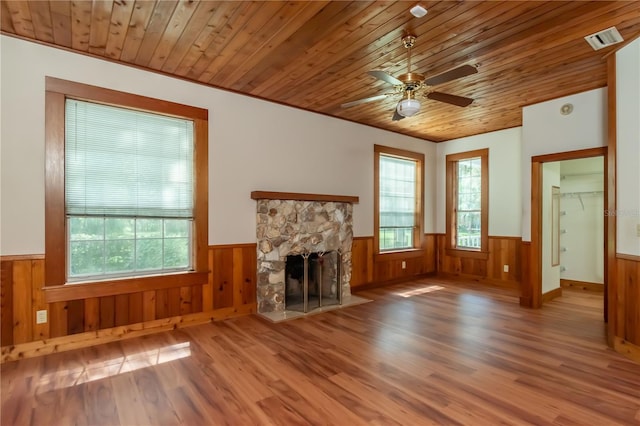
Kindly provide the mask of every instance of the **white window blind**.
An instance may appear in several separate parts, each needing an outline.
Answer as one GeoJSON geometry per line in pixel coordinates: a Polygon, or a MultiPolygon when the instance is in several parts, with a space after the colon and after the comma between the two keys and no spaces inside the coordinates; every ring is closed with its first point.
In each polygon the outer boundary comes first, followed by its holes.
{"type": "Polygon", "coordinates": [[[66,141],[65,180],[66,210],[68,215],[182,218],[193,217],[193,158],[194,152],[193,123],[187,120],[69,99],[66,103],[66,141]]]}
{"type": "Polygon", "coordinates": [[[389,250],[413,247],[413,231],[415,226],[416,198],[416,161],[381,155],[379,162],[379,214],[380,250],[389,250]]]}
{"type": "Polygon", "coordinates": [[[76,100],[67,100],[65,108],[65,196],[67,223],[67,279],[72,282],[87,279],[132,276],[192,269],[192,239],[194,188],[194,134],[193,121],[76,100]]]}

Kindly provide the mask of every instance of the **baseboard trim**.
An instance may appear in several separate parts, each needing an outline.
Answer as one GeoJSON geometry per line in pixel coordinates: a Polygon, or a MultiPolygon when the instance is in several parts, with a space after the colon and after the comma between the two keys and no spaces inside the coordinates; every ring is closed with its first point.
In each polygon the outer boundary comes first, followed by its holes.
{"type": "Polygon", "coordinates": [[[80,333],[59,337],[2,347],[1,352],[0,364],[11,361],[88,347],[135,337],[147,335],[169,330],[207,323],[251,314],[256,312],[256,304],[248,304],[235,308],[224,308],[209,312],[189,314],[112,328],[80,333]]]}
{"type": "Polygon", "coordinates": [[[376,282],[371,282],[359,285],[355,287],[351,286],[351,290],[354,294],[360,291],[364,291],[387,286],[400,283],[412,281],[419,279],[427,278],[436,276],[436,272],[428,272],[430,273],[421,274],[408,277],[404,277],[391,280],[376,282]]]}
{"type": "Polygon", "coordinates": [[[590,282],[581,281],[565,279],[560,279],[560,286],[563,288],[568,288],[601,293],[604,292],[604,285],[602,284],[590,282]]]}
{"type": "Polygon", "coordinates": [[[444,272],[440,272],[436,275],[441,278],[456,279],[477,282],[477,283],[516,289],[520,289],[520,281],[502,280],[493,279],[475,275],[461,274],[450,273],[444,272]]]}
{"type": "Polygon", "coordinates": [[[542,304],[547,303],[553,300],[554,299],[562,296],[562,288],[560,287],[555,289],[554,289],[542,294],[542,304]]]}
{"type": "Polygon", "coordinates": [[[615,351],[627,357],[636,362],[640,363],[640,346],[634,344],[629,342],[622,338],[616,336],[614,339],[614,343],[613,347],[615,351]]]}

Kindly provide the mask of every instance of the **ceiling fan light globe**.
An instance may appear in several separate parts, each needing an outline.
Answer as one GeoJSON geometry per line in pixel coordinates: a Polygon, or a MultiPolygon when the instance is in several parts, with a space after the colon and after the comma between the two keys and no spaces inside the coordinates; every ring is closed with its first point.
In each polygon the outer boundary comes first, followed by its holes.
{"type": "Polygon", "coordinates": [[[409,117],[413,116],[419,112],[421,105],[419,101],[415,99],[402,99],[398,104],[396,109],[399,114],[405,117],[409,117]]]}

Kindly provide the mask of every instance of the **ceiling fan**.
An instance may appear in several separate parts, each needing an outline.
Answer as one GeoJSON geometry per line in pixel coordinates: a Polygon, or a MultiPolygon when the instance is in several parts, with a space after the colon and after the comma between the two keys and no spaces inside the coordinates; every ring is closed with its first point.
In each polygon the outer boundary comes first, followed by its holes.
{"type": "Polygon", "coordinates": [[[401,95],[402,99],[397,104],[392,120],[397,121],[406,117],[410,117],[418,113],[421,105],[416,96],[421,94],[427,98],[438,101],[462,107],[466,107],[472,103],[474,99],[430,90],[432,86],[450,81],[477,73],[476,67],[469,65],[464,65],[427,79],[423,74],[411,72],[411,50],[415,43],[417,37],[413,35],[407,35],[402,38],[402,42],[408,53],[408,64],[406,73],[396,77],[379,70],[369,71],[368,74],[378,79],[394,85],[393,91],[379,95],[344,103],[340,107],[345,108],[384,99],[390,96],[401,95]]]}

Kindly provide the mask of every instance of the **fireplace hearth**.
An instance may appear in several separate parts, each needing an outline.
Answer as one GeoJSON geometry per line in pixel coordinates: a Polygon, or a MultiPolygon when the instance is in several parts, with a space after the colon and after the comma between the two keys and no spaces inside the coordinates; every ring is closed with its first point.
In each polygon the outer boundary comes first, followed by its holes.
{"type": "Polygon", "coordinates": [[[335,196],[339,201],[333,201],[327,198],[332,196],[317,196],[323,199],[308,198],[309,194],[299,194],[283,193],[284,196],[305,196],[304,198],[282,199],[277,198],[277,193],[267,193],[269,197],[263,197],[260,191],[251,195],[257,202],[257,313],[262,314],[291,311],[298,312],[310,312],[334,305],[349,303],[351,296],[350,286],[351,270],[351,253],[353,237],[352,224],[353,202],[357,202],[357,197],[335,196]],[[305,257],[307,261],[307,296],[305,305],[304,281],[305,257]]]}

